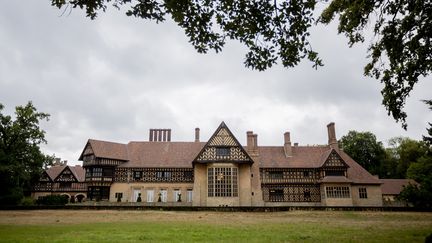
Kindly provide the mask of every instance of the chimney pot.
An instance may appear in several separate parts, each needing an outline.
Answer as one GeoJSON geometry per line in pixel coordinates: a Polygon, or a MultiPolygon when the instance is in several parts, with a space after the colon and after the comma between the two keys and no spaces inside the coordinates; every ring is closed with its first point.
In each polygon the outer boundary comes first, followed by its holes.
{"type": "Polygon", "coordinates": [[[195,128],[195,142],[200,142],[200,128],[195,128]]]}
{"type": "Polygon", "coordinates": [[[290,138],[290,132],[285,132],[284,135],[284,149],[286,157],[291,157],[292,155],[292,148],[290,138]]]}
{"type": "Polygon", "coordinates": [[[336,123],[332,122],[327,125],[328,135],[328,144],[329,144],[331,148],[338,150],[339,149],[338,144],[336,137],[335,128],[335,124],[336,123]]]}

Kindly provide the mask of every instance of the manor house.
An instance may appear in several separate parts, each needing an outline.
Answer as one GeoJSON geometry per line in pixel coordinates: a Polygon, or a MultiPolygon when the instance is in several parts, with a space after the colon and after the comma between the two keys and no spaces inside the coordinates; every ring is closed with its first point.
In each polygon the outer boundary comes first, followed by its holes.
{"type": "MultiPolygon", "coordinates": [[[[207,141],[201,143],[199,127],[195,129],[195,141],[187,142],[179,142],[171,141],[171,129],[150,129],[149,141],[131,142],[125,144],[89,139],[79,158],[83,162],[83,166],[78,168],[86,172],[80,182],[76,177],[76,183],[84,183],[86,188],[86,200],[104,200],[114,202],[140,202],[144,205],[225,206],[382,206],[381,182],[377,177],[373,176],[340,149],[337,142],[334,123],[327,124],[328,144],[319,146],[301,146],[296,143],[292,144],[289,131],[284,134],[284,144],[279,146],[262,146],[258,144],[258,136],[251,131],[247,132],[247,146],[241,144],[223,121],[207,141]]],[[[66,165],[62,171],[71,171],[72,176],[75,172],[66,165]]]]}

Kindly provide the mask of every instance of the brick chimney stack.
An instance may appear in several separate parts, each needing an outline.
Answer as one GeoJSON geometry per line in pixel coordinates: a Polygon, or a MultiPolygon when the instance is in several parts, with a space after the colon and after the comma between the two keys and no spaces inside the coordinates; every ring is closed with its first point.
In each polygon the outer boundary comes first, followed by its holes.
{"type": "Polygon", "coordinates": [[[252,131],[248,131],[247,134],[247,151],[250,153],[258,153],[257,136],[259,135],[253,133],[252,131]]]}
{"type": "Polygon", "coordinates": [[[154,142],[167,142],[171,141],[171,129],[150,129],[149,132],[149,141],[154,142]]]}
{"type": "Polygon", "coordinates": [[[195,128],[195,142],[200,142],[200,128],[195,128]]]}
{"type": "Polygon", "coordinates": [[[287,157],[291,157],[292,155],[292,148],[290,138],[290,132],[285,132],[284,135],[284,146],[285,156],[287,157]]]}
{"type": "Polygon", "coordinates": [[[338,150],[339,149],[337,139],[336,140],[335,124],[336,123],[332,122],[327,125],[328,135],[328,144],[329,144],[331,148],[338,150]]]}

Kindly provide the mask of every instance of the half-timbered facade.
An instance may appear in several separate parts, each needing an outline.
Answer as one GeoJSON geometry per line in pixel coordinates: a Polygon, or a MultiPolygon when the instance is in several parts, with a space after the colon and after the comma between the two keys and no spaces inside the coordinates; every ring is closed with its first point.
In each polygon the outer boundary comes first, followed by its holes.
{"type": "MultiPolygon", "coordinates": [[[[114,202],[138,202],[148,205],[230,206],[292,206],[296,205],[339,206],[382,206],[381,181],[370,174],[338,147],[334,123],[327,125],[329,144],[318,146],[307,146],[291,145],[290,132],[284,133],[284,144],[280,146],[258,146],[258,136],[252,132],[247,132],[247,144],[243,147],[223,121],[207,142],[201,142],[198,127],[195,132],[195,141],[187,142],[171,142],[171,129],[150,129],[149,141],[131,142],[125,144],[89,139],[79,159],[83,161],[85,172],[84,179],[86,186],[88,200],[104,200],[114,202]]],[[[46,177],[46,185],[50,184],[50,179],[46,177]]]]}
{"type": "Polygon", "coordinates": [[[32,193],[32,197],[36,199],[41,196],[52,195],[63,195],[67,196],[70,200],[74,201],[79,202],[83,201],[86,197],[87,191],[87,185],[84,180],[84,169],[80,166],[69,166],[65,163],[60,163],[58,162],[43,172],[39,180],[39,182],[34,185],[32,193]]]}

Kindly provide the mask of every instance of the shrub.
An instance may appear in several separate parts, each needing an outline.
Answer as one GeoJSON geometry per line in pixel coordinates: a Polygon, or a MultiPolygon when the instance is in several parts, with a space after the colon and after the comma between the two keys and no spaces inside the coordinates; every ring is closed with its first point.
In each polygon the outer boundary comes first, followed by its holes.
{"type": "Polygon", "coordinates": [[[68,203],[68,196],[64,195],[46,195],[48,196],[39,197],[36,201],[37,204],[40,205],[64,205],[68,203]]]}
{"type": "Polygon", "coordinates": [[[26,197],[22,199],[20,204],[23,206],[31,206],[35,204],[35,200],[33,198],[29,197],[26,197]]]}

